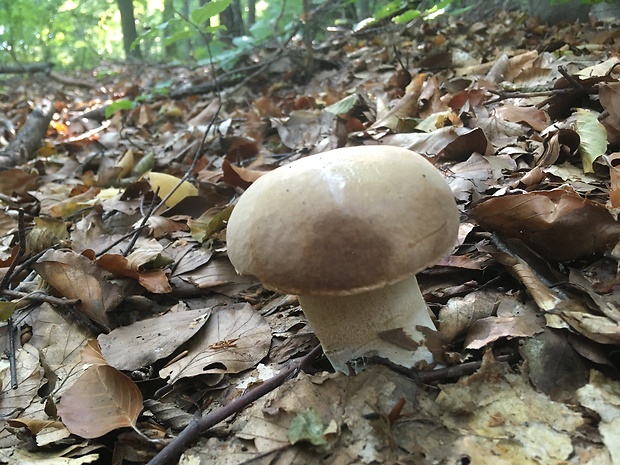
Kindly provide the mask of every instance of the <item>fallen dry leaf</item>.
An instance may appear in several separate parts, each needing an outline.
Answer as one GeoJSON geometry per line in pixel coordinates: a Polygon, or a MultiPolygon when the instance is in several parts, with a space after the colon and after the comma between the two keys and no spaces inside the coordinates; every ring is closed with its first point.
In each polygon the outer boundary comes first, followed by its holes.
{"type": "Polygon", "coordinates": [[[115,329],[108,334],[99,335],[98,340],[101,347],[101,352],[110,365],[119,370],[135,370],[152,364],[157,361],[170,355],[182,344],[195,335],[203,326],[210,316],[210,309],[196,309],[198,310],[177,311],[153,318],[142,320],[133,324],[115,329]],[[129,346],[133,347],[131,351],[126,351],[129,346]]]}
{"type": "Polygon", "coordinates": [[[41,276],[45,280],[65,297],[80,300],[78,307],[86,316],[105,327],[109,327],[111,323],[107,313],[117,306],[123,298],[122,287],[109,281],[109,273],[96,265],[86,257],[70,251],[49,250],[32,266],[41,276]]]}
{"type": "Polygon", "coordinates": [[[147,290],[154,293],[161,294],[170,293],[172,289],[168,281],[167,275],[165,271],[160,269],[143,269],[143,266],[150,260],[159,256],[158,250],[153,257],[151,253],[146,260],[133,260],[131,259],[141,252],[139,250],[132,253],[129,257],[125,257],[119,254],[104,254],[96,260],[96,263],[104,269],[118,276],[126,276],[134,279],[147,290]]]}
{"type": "Polygon", "coordinates": [[[528,337],[542,331],[541,324],[532,319],[525,317],[490,317],[477,320],[469,329],[464,344],[466,349],[479,349],[488,345],[500,338],[528,337]]]}
{"type": "MultiPolygon", "coordinates": [[[[119,428],[128,427],[136,428],[136,421],[142,409],[142,395],[139,389],[131,379],[111,366],[101,364],[90,366],[63,395],[58,408],[58,413],[63,423],[70,432],[84,438],[95,438],[100,437],[111,431],[119,428]]],[[[94,357],[98,359],[102,358],[96,341],[92,341],[82,351],[83,358],[94,357]]]]}
{"type": "Polygon", "coordinates": [[[207,323],[199,333],[190,340],[186,348],[187,353],[184,357],[160,370],[160,376],[168,379],[168,383],[172,384],[181,378],[190,377],[206,374],[236,373],[253,367],[266,356],[271,344],[271,331],[269,326],[262,316],[253,310],[249,304],[243,305],[232,305],[212,309],[212,313],[207,323]]]}
{"type": "Polygon", "coordinates": [[[612,463],[618,463],[620,460],[620,404],[617,393],[620,389],[620,383],[611,380],[607,378],[598,371],[592,370],[590,376],[590,380],[588,384],[577,391],[577,395],[581,405],[597,413],[600,418],[598,425],[603,441],[607,448],[611,457],[612,463]]]}
{"type": "Polygon", "coordinates": [[[541,191],[487,198],[471,210],[472,217],[485,229],[497,232],[504,236],[518,238],[540,254],[552,260],[563,261],[573,260],[604,249],[608,245],[617,243],[620,232],[620,223],[616,221],[604,206],[563,189],[556,189],[551,191],[541,191]]]}

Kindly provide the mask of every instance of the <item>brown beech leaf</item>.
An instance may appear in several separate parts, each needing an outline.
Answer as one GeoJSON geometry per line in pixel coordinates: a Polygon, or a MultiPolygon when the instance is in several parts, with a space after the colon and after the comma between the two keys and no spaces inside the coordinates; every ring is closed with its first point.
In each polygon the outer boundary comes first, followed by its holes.
{"type": "Polygon", "coordinates": [[[222,163],[223,181],[232,186],[246,189],[257,179],[266,173],[263,171],[254,170],[236,166],[225,159],[222,163]]]}
{"type": "Polygon", "coordinates": [[[515,337],[528,337],[544,330],[538,322],[529,318],[509,316],[507,317],[491,317],[479,319],[473,324],[469,330],[464,344],[466,349],[479,349],[502,337],[510,338],[515,337]]]}
{"type": "Polygon", "coordinates": [[[0,192],[7,195],[11,195],[15,193],[22,193],[36,188],[36,181],[39,176],[35,173],[18,168],[13,168],[0,172],[0,192]]]}
{"type": "Polygon", "coordinates": [[[537,191],[521,194],[488,198],[476,206],[470,213],[480,226],[490,231],[495,231],[504,236],[518,238],[534,250],[546,258],[559,261],[568,261],[602,250],[607,246],[618,241],[620,233],[620,223],[616,221],[604,206],[584,198],[575,193],[562,189],[556,189],[551,191],[537,191]]]}
{"type": "Polygon", "coordinates": [[[230,137],[226,137],[221,140],[222,147],[226,152],[226,160],[231,163],[238,163],[244,160],[254,159],[259,153],[259,148],[257,143],[253,140],[245,137],[232,136],[230,137]]]}
{"type": "Polygon", "coordinates": [[[82,359],[100,361],[88,368],[73,385],[63,395],[58,408],[58,413],[67,429],[72,433],[84,438],[90,439],[100,437],[115,429],[126,427],[131,427],[135,429],[137,419],[142,409],[142,394],[136,385],[131,379],[114,368],[101,362],[103,359],[94,340],[82,350],[82,359]]]}
{"type": "Polygon", "coordinates": [[[439,155],[440,159],[446,161],[463,161],[470,157],[472,153],[476,152],[483,155],[487,155],[487,150],[491,145],[483,130],[479,128],[476,128],[464,134],[460,135],[453,141],[447,144],[439,155]]]}
{"type": "Polygon", "coordinates": [[[47,282],[65,297],[72,299],[80,299],[78,309],[92,320],[106,327],[110,324],[107,312],[116,307],[124,299],[121,287],[109,281],[110,274],[87,258],[72,251],[49,250],[37,260],[33,267],[41,276],[47,282]]]}
{"type": "Polygon", "coordinates": [[[171,285],[169,283],[165,271],[160,269],[148,270],[143,271],[139,269],[141,265],[135,267],[130,259],[118,254],[104,254],[97,260],[97,264],[103,268],[118,276],[126,276],[136,280],[146,289],[151,292],[160,294],[164,293],[168,293],[172,291],[171,285]]]}
{"type": "Polygon", "coordinates": [[[547,117],[544,111],[533,106],[527,107],[518,107],[511,104],[507,104],[496,109],[496,115],[508,121],[518,123],[524,123],[538,131],[543,131],[548,126],[547,117]]]}

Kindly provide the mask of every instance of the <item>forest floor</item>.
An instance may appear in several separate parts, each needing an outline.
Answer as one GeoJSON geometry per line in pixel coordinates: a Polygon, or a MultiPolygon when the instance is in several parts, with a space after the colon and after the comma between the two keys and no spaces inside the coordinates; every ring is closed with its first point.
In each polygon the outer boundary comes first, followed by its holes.
{"type": "Polygon", "coordinates": [[[549,27],[518,15],[498,15],[492,22],[468,24],[452,19],[407,28],[387,26],[358,33],[331,31],[310,58],[298,42],[246,54],[234,68],[214,81],[211,67],[104,64],[92,71],[0,77],[0,240],[2,343],[0,461],[13,464],[175,463],[192,464],[575,464],[608,465],[620,463],[620,277],[619,273],[620,143],[620,28],[609,24],[577,24],[549,27]],[[341,146],[390,145],[408,148],[425,156],[445,175],[462,214],[457,243],[449,257],[417,276],[424,296],[436,319],[438,331],[428,339],[437,364],[407,371],[379,362],[350,377],[333,371],[328,360],[312,348],[318,344],[295,296],[269,292],[254,278],[237,275],[226,254],[226,222],[239,195],[264,173],[292,161],[341,146]]]}

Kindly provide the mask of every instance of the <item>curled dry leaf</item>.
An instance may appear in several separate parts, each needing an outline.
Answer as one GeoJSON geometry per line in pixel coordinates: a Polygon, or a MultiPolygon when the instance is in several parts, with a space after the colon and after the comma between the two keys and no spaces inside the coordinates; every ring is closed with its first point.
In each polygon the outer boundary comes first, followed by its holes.
{"type": "Polygon", "coordinates": [[[9,424],[14,427],[23,427],[27,428],[32,434],[36,435],[44,429],[49,428],[59,429],[60,428],[64,428],[64,426],[61,422],[53,420],[44,420],[25,418],[17,418],[12,420],[8,420],[9,424]]]}
{"type": "Polygon", "coordinates": [[[504,236],[518,238],[538,253],[549,259],[560,261],[566,261],[576,259],[592,253],[602,251],[606,246],[617,243],[620,232],[620,223],[616,221],[604,206],[584,198],[575,193],[561,189],[557,189],[550,191],[538,191],[520,194],[489,198],[477,205],[471,212],[471,216],[484,228],[490,231],[495,231],[504,236]]]}
{"type": "Polygon", "coordinates": [[[58,413],[62,421],[70,432],[87,439],[100,437],[115,429],[126,427],[131,427],[135,429],[137,419],[142,409],[142,393],[131,379],[114,368],[104,363],[96,341],[91,341],[82,351],[82,360],[99,361],[88,368],[73,385],[63,395],[58,408],[58,413]]]}
{"type": "Polygon", "coordinates": [[[119,254],[104,254],[97,260],[97,264],[103,268],[118,276],[126,276],[134,279],[150,292],[162,294],[171,292],[172,290],[165,271],[161,269],[141,270],[142,262],[131,261],[131,256],[127,258],[119,254]]]}
{"type": "Polygon", "coordinates": [[[588,110],[577,108],[576,130],[580,137],[581,142],[579,147],[584,173],[590,173],[594,172],[593,163],[599,156],[603,156],[606,152],[607,148],[607,131],[604,125],[599,122],[597,114],[588,110]]]}
{"type": "Polygon", "coordinates": [[[227,306],[220,309],[214,309],[202,332],[189,341],[187,348],[188,352],[185,357],[160,370],[160,377],[168,378],[168,383],[172,384],[181,378],[196,376],[203,374],[236,373],[253,367],[267,355],[271,342],[271,330],[265,319],[248,304],[227,306]]]}
{"type": "Polygon", "coordinates": [[[110,274],[87,258],[72,251],[49,250],[37,260],[33,267],[42,277],[47,282],[64,296],[70,299],[79,299],[78,309],[89,318],[105,327],[109,327],[110,323],[107,313],[116,307],[123,300],[123,293],[121,287],[109,281],[110,274]]]}
{"type": "Polygon", "coordinates": [[[222,164],[223,181],[232,186],[246,189],[257,179],[262,176],[266,172],[235,166],[228,161],[224,160],[222,164]]]}
{"type": "Polygon", "coordinates": [[[442,161],[462,161],[467,159],[475,152],[484,155],[490,154],[489,151],[493,147],[482,129],[477,128],[460,135],[453,141],[449,143],[444,147],[439,156],[442,161]]]}

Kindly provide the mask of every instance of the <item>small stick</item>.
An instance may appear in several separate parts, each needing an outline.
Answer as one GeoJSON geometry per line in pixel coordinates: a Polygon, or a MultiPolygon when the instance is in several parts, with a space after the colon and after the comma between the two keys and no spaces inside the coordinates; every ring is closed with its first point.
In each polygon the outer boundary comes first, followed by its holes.
{"type": "Polygon", "coordinates": [[[16,364],[15,353],[15,329],[12,317],[9,317],[7,321],[8,325],[7,329],[8,333],[8,342],[9,344],[7,356],[9,360],[10,370],[11,385],[12,389],[17,389],[18,385],[16,364]]]}
{"type": "Polygon", "coordinates": [[[148,219],[152,216],[156,206],[156,200],[159,189],[158,187],[151,201],[148,212],[143,216],[141,223],[138,228],[137,227],[134,234],[131,238],[126,248],[122,253],[124,257],[128,256],[131,251],[135,245],[142,230],[144,228],[147,226],[148,219]]]}
{"type": "Polygon", "coordinates": [[[177,459],[198,436],[220,422],[233,415],[281,385],[287,380],[297,375],[300,371],[311,363],[321,352],[321,346],[317,345],[297,363],[288,368],[237,398],[221,408],[213,411],[205,416],[193,419],[182,432],[159,452],[147,465],[162,465],[176,463],[177,459]]]}
{"type": "Polygon", "coordinates": [[[40,290],[28,293],[4,289],[0,293],[13,299],[17,298],[18,299],[28,300],[41,303],[46,302],[56,306],[72,306],[76,305],[81,301],[78,299],[70,299],[51,296],[40,290]]]}
{"type": "Polygon", "coordinates": [[[559,65],[558,70],[562,75],[574,88],[579,90],[583,92],[587,92],[587,90],[582,83],[578,81],[575,77],[569,74],[564,67],[560,66],[559,65]]]}
{"type": "MultiPolygon", "coordinates": [[[[450,379],[459,378],[463,376],[472,374],[482,366],[482,360],[464,363],[436,370],[418,373],[417,379],[426,384],[436,383],[450,379]]],[[[494,357],[495,361],[502,362],[514,362],[519,359],[518,354],[504,354],[494,357]]]]}
{"type": "Polygon", "coordinates": [[[23,209],[18,209],[18,229],[17,233],[18,237],[18,251],[15,257],[10,264],[3,278],[0,282],[0,290],[6,289],[11,281],[13,272],[16,268],[17,264],[25,253],[26,248],[25,245],[25,236],[24,213],[23,209]]]}

